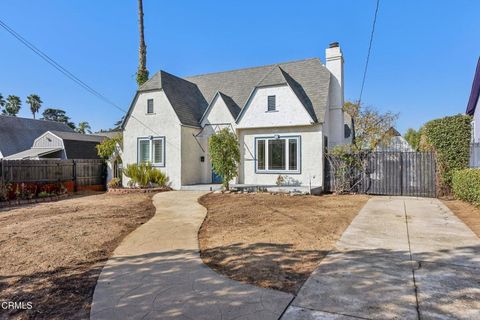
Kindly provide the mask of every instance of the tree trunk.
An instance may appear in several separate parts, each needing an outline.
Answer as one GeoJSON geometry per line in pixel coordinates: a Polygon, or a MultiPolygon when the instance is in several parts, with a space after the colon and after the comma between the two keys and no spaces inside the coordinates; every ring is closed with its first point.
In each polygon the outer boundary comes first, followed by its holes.
{"type": "Polygon", "coordinates": [[[139,68],[142,69],[146,69],[146,47],[144,39],[144,21],[143,16],[144,18],[143,7],[143,2],[142,0],[138,0],[138,5],[139,25],[140,42],[139,55],[139,68]]]}
{"type": "Polygon", "coordinates": [[[143,0],[138,0],[138,7],[139,29],[140,42],[139,45],[139,64],[137,74],[137,82],[139,86],[148,80],[148,71],[146,67],[146,46],[144,36],[144,25],[143,0]]]}

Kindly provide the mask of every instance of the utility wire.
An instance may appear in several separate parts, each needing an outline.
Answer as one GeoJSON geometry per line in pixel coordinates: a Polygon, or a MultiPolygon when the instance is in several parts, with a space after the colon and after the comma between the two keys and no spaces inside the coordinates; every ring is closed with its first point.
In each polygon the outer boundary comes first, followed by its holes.
{"type": "MultiPolygon", "coordinates": [[[[52,58],[39,49],[26,39],[10,27],[3,21],[0,18],[0,26],[3,28],[15,38],[45,61],[64,75],[71,80],[91,94],[108,104],[123,112],[126,115],[128,112],[123,108],[118,105],[104,95],[94,89],[58,63],[52,58]]],[[[130,115],[131,118],[136,120],[143,126],[154,134],[159,135],[156,131],[131,114],[130,115]]]]}
{"type": "Polygon", "coordinates": [[[377,18],[380,0],[377,0],[372,28],[370,38],[368,50],[363,76],[360,93],[358,101],[358,104],[360,107],[364,88],[369,63],[372,46],[374,34],[377,18]]]}

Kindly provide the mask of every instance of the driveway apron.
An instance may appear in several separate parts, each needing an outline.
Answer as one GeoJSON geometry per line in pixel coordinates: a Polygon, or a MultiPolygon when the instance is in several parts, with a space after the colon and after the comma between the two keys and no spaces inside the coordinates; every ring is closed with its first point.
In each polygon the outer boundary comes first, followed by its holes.
{"type": "Polygon", "coordinates": [[[397,197],[375,197],[370,199],[341,237],[335,250],[325,258],[303,286],[294,300],[284,314],[282,319],[350,319],[356,318],[369,319],[480,319],[480,239],[442,203],[436,199],[397,197]]]}
{"type": "Polygon", "coordinates": [[[153,199],[157,210],[155,216],[145,224],[126,237],[106,264],[101,273],[94,293],[90,319],[222,319],[278,319],[292,299],[293,295],[273,290],[260,288],[231,280],[211,270],[200,260],[197,234],[207,211],[196,201],[204,192],[181,191],[156,194],[153,199]]]}

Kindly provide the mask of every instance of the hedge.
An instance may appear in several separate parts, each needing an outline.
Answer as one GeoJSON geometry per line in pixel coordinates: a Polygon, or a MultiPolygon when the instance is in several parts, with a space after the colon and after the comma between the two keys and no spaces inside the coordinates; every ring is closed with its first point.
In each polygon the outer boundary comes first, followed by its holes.
{"type": "Polygon", "coordinates": [[[420,145],[421,151],[430,150],[435,151],[437,158],[437,174],[439,182],[439,191],[440,195],[449,194],[452,186],[452,175],[455,170],[468,168],[470,147],[471,131],[471,116],[459,115],[445,117],[440,119],[436,119],[428,122],[422,127],[422,135],[420,145]]]}
{"type": "Polygon", "coordinates": [[[478,206],[480,205],[480,169],[464,169],[462,170],[458,170],[453,173],[452,184],[452,188],[454,196],[458,199],[463,200],[478,206]]]}

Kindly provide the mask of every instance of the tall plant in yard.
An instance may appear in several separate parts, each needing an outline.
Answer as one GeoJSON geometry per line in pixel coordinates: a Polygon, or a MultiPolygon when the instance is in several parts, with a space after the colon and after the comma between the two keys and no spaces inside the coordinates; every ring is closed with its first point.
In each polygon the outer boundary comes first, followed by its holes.
{"type": "Polygon", "coordinates": [[[75,130],[76,132],[84,134],[88,133],[91,134],[91,127],[88,122],[84,121],[80,122],[79,122],[75,130]]]}
{"type": "Polygon", "coordinates": [[[1,110],[5,105],[6,102],[5,99],[4,99],[2,94],[0,92],[0,112],[1,110]]]}
{"type": "Polygon", "coordinates": [[[238,138],[227,128],[225,128],[210,137],[208,142],[209,148],[209,152],[213,168],[216,173],[222,177],[223,181],[222,183],[226,190],[229,190],[229,181],[233,179],[237,174],[238,164],[240,160],[240,152],[238,138]]]}
{"type": "Polygon", "coordinates": [[[339,145],[327,151],[326,158],[332,175],[333,189],[335,193],[343,193],[352,191],[362,178],[359,174],[366,171],[367,164],[365,160],[368,154],[376,149],[380,145],[388,145],[393,133],[391,129],[393,127],[398,115],[390,112],[382,113],[370,107],[366,108],[361,107],[358,103],[346,102],[343,108],[346,113],[351,117],[354,130],[354,138],[351,145],[339,145]]]}
{"type": "Polygon", "coordinates": [[[118,144],[122,144],[123,138],[122,134],[120,133],[109,139],[106,139],[96,146],[97,150],[97,154],[102,158],[105,159],[109,159],[115,152],[118,144]]]}
{"type": "Polygon", "coordinates": [[[423,152],[432,150],[436,153],[437,159],[437,174],[439,182],[439,191],[440,195],[446,195],[450,194],[452,185],[452,177],[455,170],[467,168],[469,163],[471,131],[471,116],[459,115],[445,117],[440,119],[436,119],[426,123],[422,129],[422,135],[420,141],[420,148],[423,152]]]}
{"type": "Polygon", "coordinates": [[[144,21],[143,4],[143,0],[138,0],[138,7],[139,29],[140,42],[139,51],[139,64],[138,69],[136,74],[136,78],[138,86],[140,86],[148,80],[149,73],[146,67],[146,46],[144,36],[144,21]]]}
{"type": "Polygon", "coordinates": [[[9,95],[6,100],[6,102],[3,110],[2,113],[8,115],[12,116],[16,116],[19,112],[21,107],[21,99],[17,96],[13,95],[9,95]]]}
{"type": "Polygon", "coordinates": [[[30,105],[30,109],[34,119],[36,118],[36,113],[38,113],[40,109],[43,102],[40,97],[36,94],[32,94],[27,97],[27,101],[25,102],[30,105]]]}

